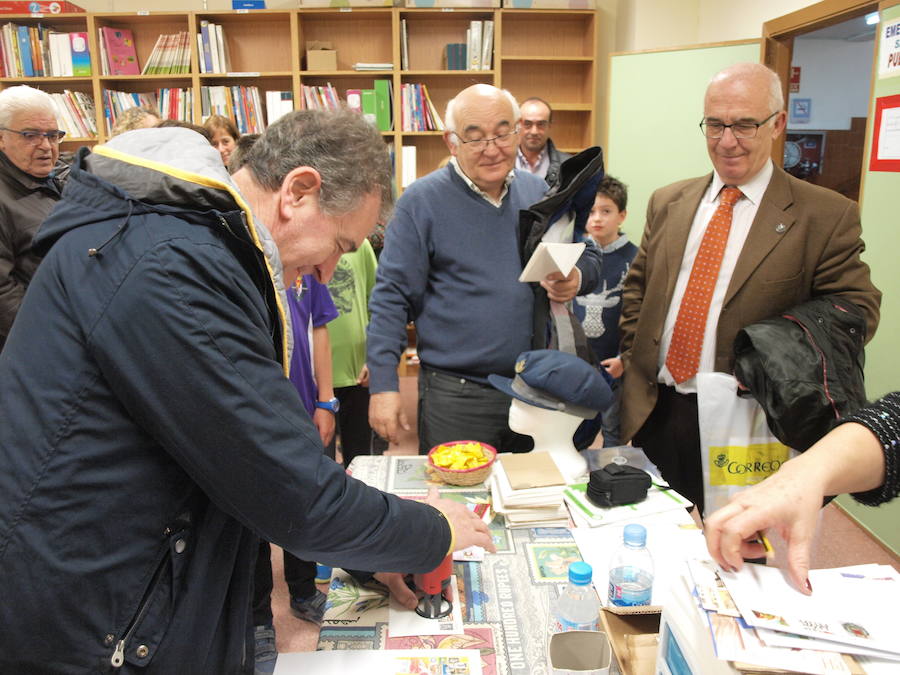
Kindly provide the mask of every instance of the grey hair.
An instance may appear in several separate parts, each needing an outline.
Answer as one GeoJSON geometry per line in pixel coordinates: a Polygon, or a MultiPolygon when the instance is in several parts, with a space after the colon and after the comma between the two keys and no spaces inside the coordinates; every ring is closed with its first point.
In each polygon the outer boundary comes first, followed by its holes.
{"type": "Polygon", "coordinates": [[[39,111],[50,116],[55,120],[57,119],[56,110],[50,95],[42,91],[26,85],[19,85],[3,89],[0,93],[0,126],[8,126],[14,116],[18,113],[34,112],[39,111]]]}
{"type": "Polygon", "coordinates": [[[389,218],[393,201],[391,160],[388,149],[379,132],[359,114],[347,109],[334,110],[302,110],[287,114],[269,127],[252,146],[247,154],[245,165],[259,185],[269,190],[278,190],[289,172],[301,166],[314,168],[321,177],[320,205],[323,212],[332,216],[343,215],[359,207],[364,197],[372,193],[379,193],[382,201],[381,219],[389,218]]]}
{"type": "MultiPolygon", "coordinates": [[[[446,130],[454,132],[450,137],[450,142],[456,146],[460,140],[456,137],[457,127],[457,121],[455,117],[455,110],[459,94],[448,102],[445,113],[444,124],[446,130]]],[[[521,116],[519,105],[514,96],[507,89],[498,89],[489,85],[483,85],[486,87],[490,87],[505,98],[512,107],[513,115],[512,123],[515,125],[519,120],[521,116]]]]}

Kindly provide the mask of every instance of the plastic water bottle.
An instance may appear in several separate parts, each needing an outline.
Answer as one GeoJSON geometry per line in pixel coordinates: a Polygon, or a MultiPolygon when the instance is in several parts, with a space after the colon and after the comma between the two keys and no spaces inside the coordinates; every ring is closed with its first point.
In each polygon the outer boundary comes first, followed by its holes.
{"type": "Polygon", "coordinates": [[[651,605],[652,587],[654,572],[653,559],[646,547],[646,528],[638,524],[630,524],[624,528],[623,545],[611,558],[609,577],[609,603],[619,606],[651,605]]]}
{"type": "Polygon", "coordinates": [[[590,565],[584,562],[579,561],[570,564],[568,571],[568,584],[559,599],[556,611],[555,632],[563,632],[573,630],[598,630],[600,602],[592,583],[592,569],[590,565]]]}

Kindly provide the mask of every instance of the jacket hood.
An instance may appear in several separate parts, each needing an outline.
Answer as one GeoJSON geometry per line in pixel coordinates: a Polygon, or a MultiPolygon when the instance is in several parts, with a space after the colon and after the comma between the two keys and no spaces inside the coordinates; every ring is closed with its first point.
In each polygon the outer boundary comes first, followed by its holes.
{"type": "Polygon", "coordinates": [[[284,327],[284,365],[289,368],[292,334],[286,308],[282,266],[274,241],[263,224],[256,218],[223,165],[219,153],[199,134],[186,128],[171,127],[136,130],[124,133],[93,149],[81,148],[71,168],[62,199],[41,226],[33,241],[33,248],[40,255],[45,255],[54,242],[70,230],[103,220],[122,218],[122,223],[111,238],[97,243],[86,255],[95,255],[127,229],[131,216],[138,213],[155,212],[174,215],[184,220],[205,224],[216,223],[249,242],[263,254],[278,304],[278,313],[284,327]]]}

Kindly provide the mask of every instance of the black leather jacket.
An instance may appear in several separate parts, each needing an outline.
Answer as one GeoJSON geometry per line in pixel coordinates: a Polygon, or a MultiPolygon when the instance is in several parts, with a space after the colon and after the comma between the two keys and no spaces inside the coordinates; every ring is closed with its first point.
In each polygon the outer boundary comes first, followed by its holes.
{"type": "Polygon", "coordinates": [[[837,296],[827,295],[816,298],[794,307],[774,318],[764,320],[741,329],[734,340],[735,375],[764,409],[770,429],[781,442],[800,451],[806,450],[848,415],[867,404],[863,374],[865,334],[865,318],[858,307],[837,296]]]}

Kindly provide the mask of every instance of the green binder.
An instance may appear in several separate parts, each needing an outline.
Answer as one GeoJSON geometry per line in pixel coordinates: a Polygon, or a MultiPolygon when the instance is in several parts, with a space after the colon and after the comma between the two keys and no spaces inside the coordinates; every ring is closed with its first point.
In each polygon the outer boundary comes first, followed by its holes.
{"type": "Polygon", "coordinates": [[[377,115],[376,92],[374,89],[363,89],[361,92],[361,102],[362,112],[365,119],[375,127],[377,124],[377,115]]]}
{"type": "Polygon", "coordinates": [[[390,131],[392,128],[392,119],[391,84],[390,80],[383,79],[374,81],[376,104],[376,120],[377,126],[380,131],[390,131]]]}

